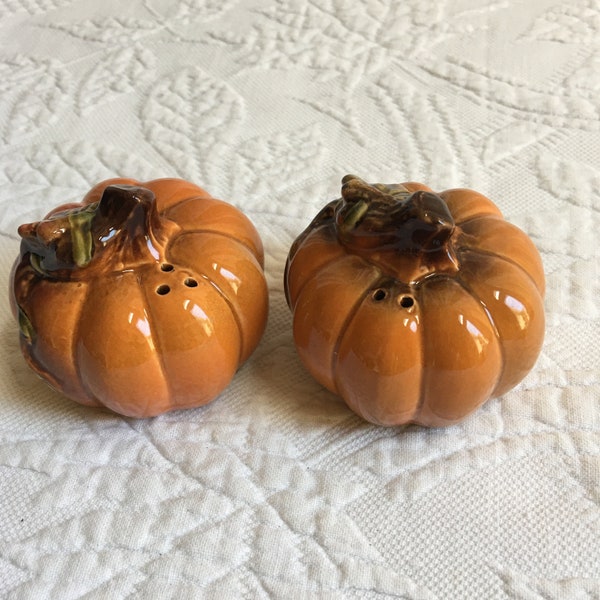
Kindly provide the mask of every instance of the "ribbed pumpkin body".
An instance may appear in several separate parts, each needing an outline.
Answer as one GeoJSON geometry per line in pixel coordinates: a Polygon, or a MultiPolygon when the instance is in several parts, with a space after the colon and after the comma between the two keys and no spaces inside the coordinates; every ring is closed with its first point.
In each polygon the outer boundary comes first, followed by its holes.
{"type": "Polygon", "coordinates": [[[141,417],[156,415],[174,409],[200,406],[212,400],[228,385],[237,369],[255,349],[265,328],[268,308],[267,288],[262,268],[263,248],[255,227],[238,209],[211,196],[201,188],[182,180],[166,179],[140,183],[134,180],[114,179],[97,184],[80,203],[58,207],[39,223],[21,226],[22,248],[13,273],[13,309],[21,327],[21,349],[30,366],[56,389],[82,404],[105,406],[123,415],[141,417]]]}
{"type": "Polygon", "coordinates": [[[505,220],[493,202],[476,192],[459,188],[436,194],[422,184],[369,185],[350,175],[343,179],[342,198],[327,205],[293,244],[286,264],[285,289],[293,315],[294,338],[300,358],[310,373],[366,420],[383,425],[414,423],[430,426],[448,425],[461,420],[492,396],[500,396],[516,385],[532,368],[540,352],[544,334],[544,274],[539,254],[528,236],[505,220]]]}

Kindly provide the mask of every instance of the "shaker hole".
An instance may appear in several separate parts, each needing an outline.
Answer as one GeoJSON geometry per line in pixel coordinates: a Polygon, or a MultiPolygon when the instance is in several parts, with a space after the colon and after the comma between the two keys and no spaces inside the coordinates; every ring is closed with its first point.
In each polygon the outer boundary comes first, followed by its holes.
{"type": "Polygon", "coordinates": [[[387,295],[386,291],[383,289],[379,289],[375,290],[372,296],[373,300],[377,302],[379,302],[385,299],[387,295]]]}
{"type": "Polygon", "coordinates": [[[162,263],[160,269],[164,272],[169,272],[174,270],[174,266],[172,264],[168,263],[162,263]]]}
{"type": "Polygon", "coordinates": [[[188,278],[184,280],[184,285],[186,285],[188,287],[196,287],[198,286],[198,282],[194,279],[192,278],[188,278]]]}
{"type": "Polygon", "coordinates": [[[414,300],[412,297],[408,296],[403,296],[400,300],[400,306],[404,308],[409,308],[413,306],[414,304],[414,300]]]}
{"type": "Polygon", "coordinates": [[[169,293],[170,292],[170,288],[168,285],[164,284],[162,285],[161,285],[156,289],[156,293],[160,295],[165,295],[169,293]]]}

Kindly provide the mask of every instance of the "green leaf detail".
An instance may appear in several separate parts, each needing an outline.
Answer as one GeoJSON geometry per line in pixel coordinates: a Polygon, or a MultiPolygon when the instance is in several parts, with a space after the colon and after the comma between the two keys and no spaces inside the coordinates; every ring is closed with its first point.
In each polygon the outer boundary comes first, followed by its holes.
{"type": "Polygon", "coordinates": [[[93,254],[93,240],[91,230],[91,226],[95,211],[89,210],[85,210],[75,212],[69,215],[68,218],[71,229],[72,249],[72,254],[74,262],[78,267],[84,267],[91,261],[93,254]]]}
{"type": "Polygon", "coordinates": [[[33,326],[30,320],[23,310],[18,306],[18,322],[20,331],[22,335],[29,344],[31,344],[35,337],[35,331],[33,326]]]}

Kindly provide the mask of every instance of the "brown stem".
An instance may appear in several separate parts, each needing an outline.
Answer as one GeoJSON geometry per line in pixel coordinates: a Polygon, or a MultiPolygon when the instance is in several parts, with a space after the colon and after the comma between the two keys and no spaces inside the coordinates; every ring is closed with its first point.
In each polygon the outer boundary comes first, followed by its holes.
{"type": "Polygon", "coordinates": [[[353,176],[346,176],[342,181],[342,197],[338,202],[335,215],[336,225],[340,242],[350,248],[360,252],[389,251],[399,254],[421,256],[421,261],[430,265],[431,270],[438,268],[445,270],[456,263],[450,241],[455,228],[454,220],[444,200],[435,193],[420,190],[412,193],[400,185],[369,184],[353,176]]]}
{"type": "Polygon", "coordinates": [[[19,234],[22,238],[21,254],[29,253],[32,266],[40,273],[48,276],[88,268],[106,253],[106,260],[114,259],[121,264],[137,261],[148,252],[148,239],[153,225],[158,223],[153,192],[141,187],[114,185],[106,188],[100,200],[94,203],[53,214],[49,218],[36,223],[22,225],[19,229],[19,234]],[[111,252],[105,252],[110,247],[111,252]]]}

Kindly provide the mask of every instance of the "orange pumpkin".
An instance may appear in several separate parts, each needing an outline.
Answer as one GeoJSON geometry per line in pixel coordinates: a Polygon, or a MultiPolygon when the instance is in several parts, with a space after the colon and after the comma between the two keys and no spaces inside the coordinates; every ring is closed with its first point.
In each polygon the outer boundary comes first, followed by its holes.
{"type": "Polygon", "coordinates": [[[544,334],[544,272],[539,254],[528,236],[503,218],[498,208],[487,198],[473,190],[455,189],[436,194],[425,185],[414,183],[371,185],[349,174],[342,181],[342,198],[327,204],[292,245],[285,270],[285,290],[293,315],[293,333],[299,356],[309,372],[330,391],[341,396],[350,408],[367,420],[382,425],[417,423],[428,426],[448,425],[461,420],[489,398],[502,395],[519,383],[533,366],[540,351],[544,334]]]}
{"type": "Polygon", "coordinates": [[[20,226],[21,250],[12,275],[12,307],[20,326],[22,352],[31,367],[56,389],[82,404],[107,407],[123,415],[141,417],[157,415],[169,410],[199,406],[211,401],[228,385],[240,364],[246,360],[258,344],[266,324],[268,300],[263,268],[263,249],[259,235],[249,219],[233,206],[214,198],[194,184],[179,179],[162,179],[141,183],[131,179],[114,179],[100,182],[79,203],[59,206],[40,222],[20,226]]]}

